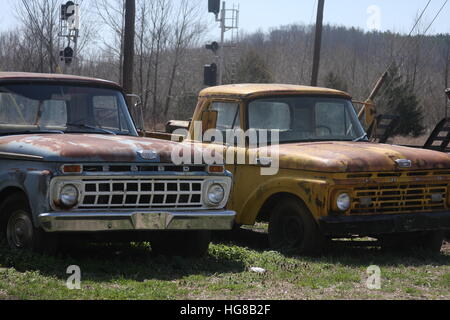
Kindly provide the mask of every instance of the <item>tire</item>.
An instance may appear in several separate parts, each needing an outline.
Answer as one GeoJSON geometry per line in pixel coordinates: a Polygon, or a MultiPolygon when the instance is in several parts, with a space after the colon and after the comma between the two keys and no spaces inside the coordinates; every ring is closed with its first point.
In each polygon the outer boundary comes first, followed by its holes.
{"type": "Polygon", "coordinates": [[[207,254],[211,240],[211,231],[169,231],[167,232],[163,232],[157,235],[151,242],[152,252],[158,255],[173,256],[177,256],[189,258],[199,258],[204,256],[207,254]]]}
{"type": "Polygon", "coordinates": [[[271,214],[269,225],[269,240],[271,248],[278,251],[303,255],[317,255],[322,253],[325,245],[325,240],[316,222],[313,218],[310,212],[303,203],[296,199],[292,198],[284,198],[276,205],[271,214]]]}
{"type": "Polygon", "coordinates": [[[57,238],[45,232],[41,229],[35,228],[32,217],[31,211],[26,197],[20,194],[14,194],[6,199],[0,207],[0,225],[2,229],[2,233],[5,241],[11,250],[16,251],[30,251],[38,253],[45,253],[52,254],[56,252],[57,246],[57,238]]]}
{"type": "Polygon", "coordinates": [[[382,238],[382,247],[392,250],[406,252],[413,252],[418,249],[434,254],[439,254],[441,251],[443,243],[445,239],[445,232],[441,231],[435,231],[431,232],[414,233],[393,235],[386,236],[382,238]]]}

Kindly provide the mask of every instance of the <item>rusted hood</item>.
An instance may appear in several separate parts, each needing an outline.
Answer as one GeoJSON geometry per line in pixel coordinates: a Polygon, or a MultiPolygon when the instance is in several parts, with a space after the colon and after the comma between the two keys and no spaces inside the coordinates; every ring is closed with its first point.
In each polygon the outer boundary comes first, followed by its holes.
{"type": "Polygon", "coordinates": [[[359,142],[325,142],[321,143],[301,143],[280,145],[280,168],[291,169],[298,169],[322,172],[360,172],[383,171],[394,171],[401,170],[395,160],[404,159],[412,161],[412,167],[408,170],[446,169],[450,169],[450,155],[444,153],[420,149],[380,144],[359,142]]]}
{"type": "Polygon", "coordinates": [[[171,163],[171,156],[173,148],[178,144],[174,142],[147,138],[124,136],[102,135],[92,134],[39,134],[35,135],[27,135],[0,137],[0,152],[42,157],[44,161],[69,162],[162,162],[171,163]],[[156,156],[142,156],[142,151],[155,151],[156,156]]]}

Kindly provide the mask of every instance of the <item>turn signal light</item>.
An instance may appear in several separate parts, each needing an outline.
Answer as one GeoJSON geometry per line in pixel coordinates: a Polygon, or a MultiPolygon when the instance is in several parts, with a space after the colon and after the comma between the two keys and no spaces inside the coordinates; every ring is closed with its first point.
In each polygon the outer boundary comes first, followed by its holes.
{"type": "Polygon", "coordinates": [[[81,165],[64,165],[61,167],[61,171],[66,174],[71,174],[78,173],[76,174],[82,173],[83,169],[81,165]]]}
{"type": "Polygon", "coordinates": [[[225,167],[220,165],[212,165],[208,167],[208,173],[217,174],[223,174],[225,171],[225,167]]]}

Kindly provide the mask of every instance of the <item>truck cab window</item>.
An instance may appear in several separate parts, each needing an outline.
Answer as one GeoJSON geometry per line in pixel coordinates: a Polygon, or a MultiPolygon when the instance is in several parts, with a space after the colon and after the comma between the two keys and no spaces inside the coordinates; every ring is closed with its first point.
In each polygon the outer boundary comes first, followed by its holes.
{"type": "Polygon", "coordinates": [[[235,129],[239,129],[241,127],[240,112],[239,103],[221,102],[214,102],[211,107],[211,110],[218,112],[218,118],[216,126],[218,130],[223,131],[235,129]]]}
{"type": "Polygon", "coordinates": [[[279,131],[280,143],[306,142],[313,141],[352,141],[364,135],[364,131],[358,119],[351,101],[347,99],[328,97],[313,97],[303,96],[281,97],[258,99],[250,102],[248,106],[249,129],[279,131]]]}

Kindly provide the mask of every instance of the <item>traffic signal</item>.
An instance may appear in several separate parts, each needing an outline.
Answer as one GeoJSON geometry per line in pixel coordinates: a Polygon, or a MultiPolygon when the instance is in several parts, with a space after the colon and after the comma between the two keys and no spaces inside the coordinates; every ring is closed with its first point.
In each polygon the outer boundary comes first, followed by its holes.
{"type": "Polygon", "coordinates": [[[216,86],[217,84],[217,65],[214,63],[210,64],[212,65],[205,65],[204,68],[204,85],[209,86],[216,86]]]}
{"type": "Polygon", "coordinates": [[[66,47],[64,50],[60,51],[60,57],[61,61],[62,61],[67,64],[71,64],[73,60],[74,54],[74,50],[70,47],[66,47]]]}
{"type": "Polygon", "coordinates": [[[450,101],[450,88],[449,88],[445,90],[447,96],[450,101]]]}
{"type": "Polygon", "coordinates": [[[69,1],[65,4],[61,5],[61,18],[62,20],[66,20],[75,14],[75,4],[73,1],[69,1]]]}
{"type": "Polygon", "coordinates": [[[206,49],[213,51],[214,54],[217,55],[218,50],[219,52],[220,46],[217,42],[213,42],[210,44],[205,45],[206,49]]]}
{"type": "Polygon", "coordinates": [[[217,16],[220,12],[220,0],[208,0],[208,9],[210,13],[214,13],[217,16]]]}

